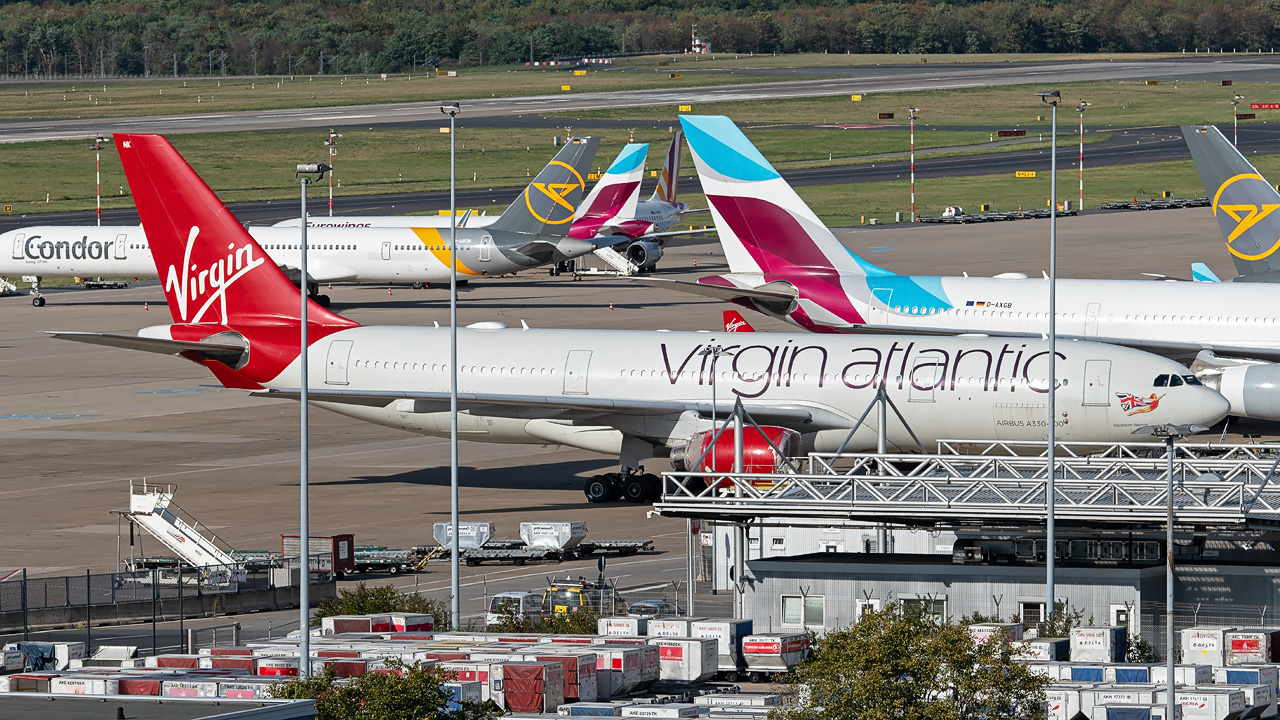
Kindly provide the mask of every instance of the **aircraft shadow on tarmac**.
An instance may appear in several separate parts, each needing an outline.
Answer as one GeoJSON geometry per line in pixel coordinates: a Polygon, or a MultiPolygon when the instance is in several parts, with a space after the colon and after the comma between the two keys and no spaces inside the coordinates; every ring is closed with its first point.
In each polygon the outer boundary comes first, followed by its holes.
{"type": "MultiPolygon", "coordinates": [[[[479,468],[463,465],[459,467],[459,482],[462,487],[493,489],[546,491],[551,490],[569,490],[579,494],[586,476],[615,469],[617,462],[603,457],[598,459],[590,459],[519,467],[479,468]]],[[[450,483],[450,470],[447,465],[379,476],[360,476],[322,483],[327,486],[401,484],[448,487],[450,483]]],[[[577,507],[581,505],[581,497],[574,502],[565,507],[577,507]]]]}

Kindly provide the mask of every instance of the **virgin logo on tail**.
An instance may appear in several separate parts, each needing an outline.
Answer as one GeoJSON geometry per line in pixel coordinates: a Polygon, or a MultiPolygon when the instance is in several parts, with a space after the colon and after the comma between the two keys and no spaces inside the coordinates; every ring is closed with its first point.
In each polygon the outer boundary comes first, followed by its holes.
{"type": "Polygon", "coordinates": [[[200,323],[214,302],[218,301],[219,322],[227,323],[226,290],[253,269],[263,264],[266,260],[254,257],[254,245],[251,241],[237,248],[234,243],[227,245],[228,254],[203,269],[191,262],[191,254],[200,231],[199,227],[193,226],[189,233],[184,252],[181,275],[173,265],[169,266],[165,283],[165,291],[173,296],[182,322],[200,323]],[[199,306],[192,317],[188,316],[188,309],[200,302],[199,306]]]}
{"type": "Polygon", "coordinates": [[[755,329],[737,312],[733,310],[725,310],[723,314],[724,332],[755,332],[755,329]]]}

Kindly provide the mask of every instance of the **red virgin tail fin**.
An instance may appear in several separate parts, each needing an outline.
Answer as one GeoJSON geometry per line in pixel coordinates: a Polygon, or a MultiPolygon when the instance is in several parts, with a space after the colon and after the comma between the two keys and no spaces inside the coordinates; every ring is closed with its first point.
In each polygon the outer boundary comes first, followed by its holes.
{"type": "Polygon", "coordinates": [[[746,319],[734,310],[724,310],[723,315],[724,332],[756,332],[746,319]]]}
{"type": "MultiPolygon", "coordinates": [[[[299,292],[210,189],[165,138],[158,135],[116,134],[114,138],[175,323],[233,326],[297,324],[300,318],[299,292]]],[[[312,303],[308,310],[309,325],[348,327],[358,325],[312,303]]]]}

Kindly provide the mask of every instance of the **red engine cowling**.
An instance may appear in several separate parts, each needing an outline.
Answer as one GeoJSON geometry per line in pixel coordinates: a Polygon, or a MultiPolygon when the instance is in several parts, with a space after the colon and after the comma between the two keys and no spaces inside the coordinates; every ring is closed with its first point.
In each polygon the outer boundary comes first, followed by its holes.
{"type": "MultiPolygon", "coordinates": [[[[797,431],[775,426],[744,427],[743,446],[743,473],[773,474],[782,466],[784,458],[800,455],[801,437],[797,431]],[[770,442],[783,452],[781,456],[770,446],[770,442]]],[[[728,428],[721,434],[712,451],[707,452],[715,433],[709,430],[695,434],[683,445],[672,449],[671,456],[673,467],[678,471],[712,472],[732,472],[734,465],[734,428],[728,428]]]]}

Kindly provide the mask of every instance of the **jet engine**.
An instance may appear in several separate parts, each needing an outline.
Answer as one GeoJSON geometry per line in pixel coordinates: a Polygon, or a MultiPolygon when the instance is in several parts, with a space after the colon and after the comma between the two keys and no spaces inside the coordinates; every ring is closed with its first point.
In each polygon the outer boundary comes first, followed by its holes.
{"type": "Polygon", "coordinates": [[[1230,415],[1266,420],[1280,420],[1280,364],[1266,363],[1264,364],[1240,365],[1221,368],[1215,384],[1212,376],[1203,377],[1205,384],[1216,388],[1231,403],[1230,415]]]}
{"type": "MultiPolygon", "coordinates": [[[[773,426],[745,427],[742,446],[743,472],[766,474],[776,473],[783,466],[785,458],[799,456],[801,449],[801,436],[798,432],[785,428],[773,426]],[[782,451],[780,455],[773,447],[782,451]]],[[[713,468],[717,471],[732,472],[734,465],[734,428],[728,428],[722,433],[712,449],[711,445],[715,432],[711,430],[696,433],[685,443],[672,448],[670,456],[673,467],[678,471],[711,472],[713,468]]]]}
{"type": "Polygon", "coordinates": [[[630,244],[626,250],[626,258],[643,269],[656,265],[663,255],[663,249],[657,242],[646,240],[640,240],[630,244]]]}

